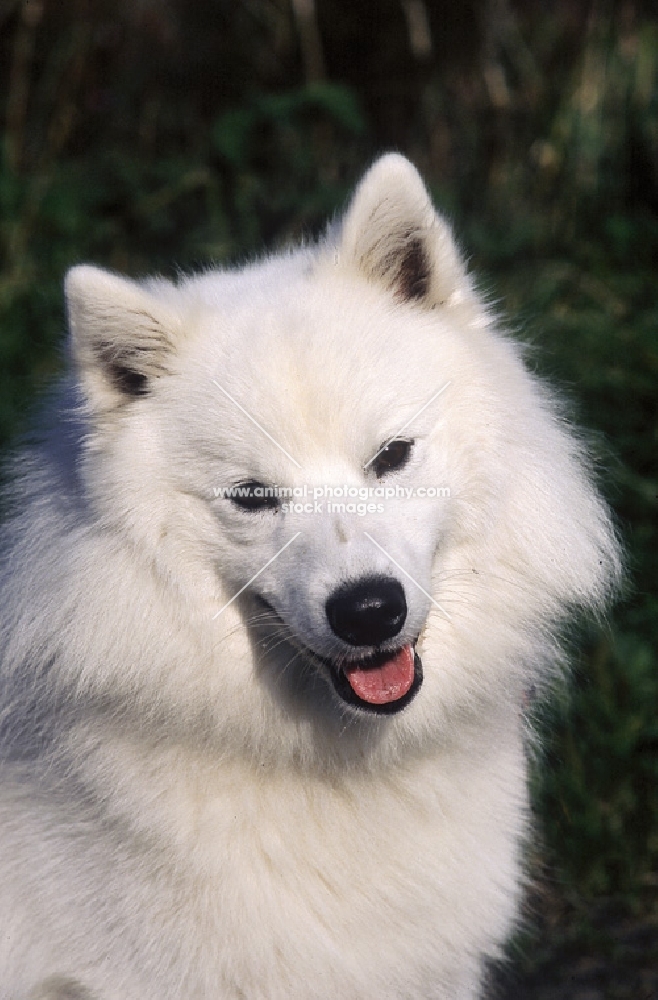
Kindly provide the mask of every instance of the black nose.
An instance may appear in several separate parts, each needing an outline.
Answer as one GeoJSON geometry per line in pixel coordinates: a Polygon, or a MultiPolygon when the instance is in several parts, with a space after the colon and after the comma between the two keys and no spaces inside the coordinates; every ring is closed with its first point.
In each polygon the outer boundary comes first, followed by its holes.
{"type": "Polygon", "coordinates": [[[406,619],[407,609],[404,591],[400,583],[394,579],[380,576],[367,578],[340,588],[326,601],[326,614],[332,630],[338,637],[355,646],[376,645],[398,634],[406,619]]]}

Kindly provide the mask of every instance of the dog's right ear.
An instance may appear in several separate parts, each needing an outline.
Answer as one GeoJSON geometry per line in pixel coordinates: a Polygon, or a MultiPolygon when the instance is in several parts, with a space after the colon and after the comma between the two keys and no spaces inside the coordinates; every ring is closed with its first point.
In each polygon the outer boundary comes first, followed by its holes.
{"type": "Polygon", "coordinates": [[[173,351],[179,324],[177,317],[148,290],[135,282],[95,267],[80,265],[71,269],[66,276],[65,289],[72,356],[90,406],[95,412],[106,412],[134,399],[148,394],[153,381],[168,371],[168,358],[173,351]]]}

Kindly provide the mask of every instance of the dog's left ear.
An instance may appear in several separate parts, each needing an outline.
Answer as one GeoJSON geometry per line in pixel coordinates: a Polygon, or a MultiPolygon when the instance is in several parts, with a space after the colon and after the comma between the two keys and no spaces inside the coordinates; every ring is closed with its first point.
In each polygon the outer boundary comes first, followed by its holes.
{"type": "Polygon", "coordinates": [[[335,265],[359,272],[368,279],[389,289],[399,301],[417,302],[427,306],[459,304],[473,294],[470,282],[456,246],[449,225],[435,211],[429,195],[417,170],[406,158],[398,154],[386,154],[374,163],[362,179],[345,214],[335,250],[335,265]]]}

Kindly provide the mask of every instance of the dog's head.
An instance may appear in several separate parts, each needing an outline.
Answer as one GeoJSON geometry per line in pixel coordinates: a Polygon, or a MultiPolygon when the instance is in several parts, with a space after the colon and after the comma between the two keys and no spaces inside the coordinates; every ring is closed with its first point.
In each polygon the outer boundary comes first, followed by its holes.
{"type": "MultiPolygon", "coordinates": [[[[74,268],[66,279],[71,339],[86,410],[85,483],[98,523],[119,536],[157,582],[159,599],[178,602],[177,624],[195,630],[201,659],[193,695],[210,703],[220,689],[215,675],[229,670],[237,704],[256,677],[264,700],[295,702],[299,719],[316,701],[325,715],[399,716],[418,729],[439,726],[452,705],[469,703],[495,689],[515,689],[547,626],[568,603],[598,601],[616,570],[607,518],[582,469],[578,448],[556,419],[546,394],[526,372],[515,347],[493,329],[490,315],[475,293],[445,221],[437,215],[416,170],[399,155],[379,159],[360,184],[344,218],[318,245],[234,271],[214,272],[179,282],[135,283],[91,267],[74,268]]],[[[216,711],[231,714],[233,702],[226,695],[216,711]]]]}

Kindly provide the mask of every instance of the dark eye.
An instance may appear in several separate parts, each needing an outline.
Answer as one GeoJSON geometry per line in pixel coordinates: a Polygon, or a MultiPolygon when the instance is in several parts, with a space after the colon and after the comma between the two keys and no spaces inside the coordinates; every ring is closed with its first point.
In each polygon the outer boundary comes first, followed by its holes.
{"type": "Polygon", "coordinates": [[[402,468],[407,462],[410,456],[414,441],[397,439],[389,442],[384,446],[376,456],[372,463],[372,467],[377,477],[380,478],[388,473],[402,468]]]}
{"type": "Polygon", "coordinates": [[[254,480],[250,480],[235,485],[228,495],[233,504],[245,510],[252,511],[267,509],[277,510],[279,503],[275,488],[254,480]]]}

